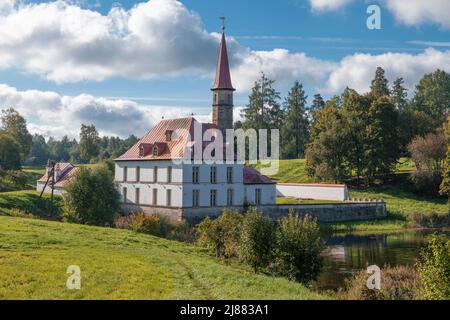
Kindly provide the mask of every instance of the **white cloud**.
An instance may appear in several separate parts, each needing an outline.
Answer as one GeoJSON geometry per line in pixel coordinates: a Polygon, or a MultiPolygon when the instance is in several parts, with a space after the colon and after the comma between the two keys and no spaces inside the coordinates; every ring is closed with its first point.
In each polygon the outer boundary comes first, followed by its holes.
{"type": "MultiPolygon", "coordinates": [[[[71,137],[77,137],[82,123],[95,125],[101,135],[118,135],[124,137],[133,134],[140,136],[146,132],[162,118],[174,118],[184,116],[188,116],[193,112],[193,108],[142,105],[130,100],[120,99],[110,99],[83,94],[76,96],[62,96],[55,92],[32,90],[20,91],[13,87],[0,83],[0,109],[12,106],[17,110],[27,119],[29,130],[33,133],[38,133],[47,137],[51,136],[60,137],[67,135],[71,137]]],[[[200,121],[208,121],[211,117],[209,111],[202,114],[196,114],[196,118],[200,121]]]]}
{"type": "Polygon", "coordinates": [[[344,7],[354,1],[355,0],[309,0],[311,8],[315,11],[320,11],[318,12],[325,11],[330,11],[342,9],[344,7]]]}
{"type": "Polygon", "coordinates": [[[4,15],[10,13],[13,8],[15,4],[15,0],[1,0],[0,5],[0,15],[4,15]]]}
{"type": "Polygon", "coordinates": [[[395,16],[398,21],[410,26],[415,26],[431,22],[439,25],[444,28],[450,28],[450,1],[448,0],[385,0],[387,7],[395,16]]]}
{"type": "Polygon", "coordinates": [[[439,68],[450,73],[450,51],[440,51],[429,48],[422,53],[415,55],[400,53],[387,53],[378,55],[364,54],[356,54],[343,58],[335,70],[330,73],[325,90],[330,93],[338,93],[348,86],[360,92],[368,92],[370,84],[377,66],[381,66],[385,69],[388,80],[392,81],[399,77],[403,77],[408,88],[412,90],[424,74],[432,72],[439,68]]]}

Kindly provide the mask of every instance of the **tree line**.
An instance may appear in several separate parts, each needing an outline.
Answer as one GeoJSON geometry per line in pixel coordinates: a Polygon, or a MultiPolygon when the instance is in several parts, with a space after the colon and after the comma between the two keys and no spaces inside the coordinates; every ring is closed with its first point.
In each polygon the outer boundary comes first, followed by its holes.
{"type": "Polygon", "coordinates": [[[450,111],[450,74],[440,70],[424,75],[417,85],[414,93],[409,100],[403,77],[396,79],[391,86],[385,76],[385,70],[378,66],[369,92],[362,94],[348,87],[339,95],[333,96],[326,102],[320,94],[315,95],[310,106],[307,102],[308,98],[301,83],[297,80],[286,96],[282,101],[280,94],[274,87],[274,82],[264,74],[256,81],[249,97],[249,101],[242,111],[243,121],[237,122],[236,127],[260,129],[280,128],[280,150],[282,159],[307,158],[307,173],[318,181],[326,181],[341,182],[356,179],[358,183],[368,184],[377,179],[382,179],[392,174],[400,157],[412,157],[420,171],[428,173],[432,170],[434,177],[439,176],[439,184],[442,179],[443,171],[448,169],[444,162],[447,145],[443,128],[450,111]],[[424,141],[417,140],[418,136],[425,139],[425,144],[431,143],[436,147],[428,152],[416,146],[424,141]],[[434,161],[440,164],[432,168],[426,164],[434,161]]]}
{"type": "Polygon", "coordinates": [[[2,110],[1,117],[0,142],[0,169],[5,171],[10,170],[19,170],[22,165],[36,166],[45,165],[49,159],[62,162],[85,163],[95,163],[110,159],[116,158],[125,152],[138,141],[138,137],[131,135],[124,140],[119,137],[109,136],[100,137],[98,132],[94,125],[81,124],[79,139],[71,139],[66,135],[59,140],[52,137],[45,139],[45,137],[39,134],[30,134],[27,128],[26,119],[13,108],[2,110]]]}

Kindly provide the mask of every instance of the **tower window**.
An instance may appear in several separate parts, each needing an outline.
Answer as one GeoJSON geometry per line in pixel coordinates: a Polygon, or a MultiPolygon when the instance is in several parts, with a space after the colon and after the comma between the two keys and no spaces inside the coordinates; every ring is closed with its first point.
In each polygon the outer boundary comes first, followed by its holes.
{"type": "Polygon", "coordinates": [[[123,181],[126,182],[127,182],[128,178],[127,175],[128,177],[128,168],[125,166],[123,169],[123,181]]]}
{"type": "Polygon", "coordinates": [[[136,188],[135,193],[135,204],[139,205],[140,203],[140,189],[138,188],[136,188]]]}
{"type": "Polygon", "coordinates": [[[168,189],[170,190],[167,190],[166,199],[166,205],[169,207],[171,207],[172,203],[172,190],[168,189]]]}
{"type": "Polygon", "coordinates": [[[123,202],[126,203],[127,203],[127,189],[128,188],[124,187],[122,193],[123,191],[123,202]]]}
{"type": "Polygon", "coordinates": [[[136,182],[140,182],[140,166],[137,166],[136,169],[136,182]]]}
{"type": "Polygon", "coordinates": [[[153,182],[156,182],[154,183],[158,182],[158,167],[155,166],[154,168],[153,175],[153,182]]]}
{"type": "Polygon", "coordinates": [[[227,182],[228,184],[232,184],[233,182],[233,167],[227,167],[227,182]]]}
{"type": "Polygon", "coordinates": [[[156,189],[153,189],[153,205],[156,206],[158,202],[157,203],[158,193],[158,189],[154,188],[156,189]]]}
{"type": "Polygon", "coordinates": [[[170,165],[167,169],[167,183],[171,183],[172,181],[172,168],[170,165]]]}
{"type": "Polygon", "coordinates": [[[261,203],[261,189],[255,189],[255,203],[256,205],[260,205],[261,203]]]}

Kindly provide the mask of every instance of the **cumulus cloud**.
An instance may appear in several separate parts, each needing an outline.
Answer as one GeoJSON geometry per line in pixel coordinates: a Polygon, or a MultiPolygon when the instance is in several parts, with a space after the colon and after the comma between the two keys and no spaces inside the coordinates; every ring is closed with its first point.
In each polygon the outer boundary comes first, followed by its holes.
{"type": "Polygon", "coordinates": [[[309,0],[311,8],[315,11],[329,11],[342,9],[344,7],[354,1],[355,0],[309,0]]]}
{"type": "MultiPolygon", "coordinates": [[[[60,137],[67,135],[71,137],[77,137],[82,123],[95,125],[101,135],[117,135],[125,137],[131,134],[142,135],[164,117],[169,118],[188,116],[194,111],[190,108],[142,105],[130,100],[120,99],[110,99],[83,94],[76,96],[62,96],[55,92],[32,90],[20,91],[15,88],[5,84],[0,84],[0,108],[6,108],[11,106],[18,110],[28,121],[28,127],[31,132],[41,134],[47,137],[51,136],[60,137]]],[[[197,120],[207,122],[212,116],[208,112],[196,115],[197,120]]]]}
{"type": "MultiPolygon", "coordinates": [[[[0,20],[0,69],[15,67],[29,73],[36,74],[58,83],[75,82],[86,80],[100,81],[112,77],[120,77],[138,79],[194,74],[212,78],[218,53],[219,35],[215,33],[208,33],[203,27],[200,17],[195,13],[188,10],[181,2],[174,0],[152,0],[135,5],[129,10],[114,6],[106,15],[63,1],[35,4],[23,4],[10,7],[9,13],[0,20]]],[[[314,85],[323,77],[330,67],[330,63],[280,49],[269,51],[254,51],[239,45],[232,36],[228,41],[234,84],[239,91],[246,91],[252,86],[260,71],[265,71],[271,76],[284,83],[299,78],[314,85]]]]}
{"type": "Polygon", "coordinates": [[[445,28],[450,28],[450,21],[449,17],[450,13],[450,1],[446,0],[429,0],[425,1],[421,0],[385,0],[387,8],[395,15],[397,20],[407,25],[412,26],[420,25],[424,23],[435,23],[445,28]]]}
{"type": "Polygon", "coordinates": [[[346,57],[340,61],[339,65],[330,74],[326,86],[325,91],[332,93],[339,92],[347,86],[355,89],[360,92],[367,92],[374,75],[377,66],[381,66],[385,69],[387,78],[392,81],[399,77],[403,77],[406,85],[409,89],[413,89],[423,75],[435,71],[437,68],[450,72],[450,51],[440,51],[430,48],[421,53],[416,55],[401,53],[387,53],[378,55],[364,54],[356,54],[346,57]]]}

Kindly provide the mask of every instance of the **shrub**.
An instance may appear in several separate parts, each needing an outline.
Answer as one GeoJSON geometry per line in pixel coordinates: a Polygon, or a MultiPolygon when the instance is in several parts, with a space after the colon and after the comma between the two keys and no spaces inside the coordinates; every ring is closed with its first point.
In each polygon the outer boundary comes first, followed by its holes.
{"type": "Polygon", "coordinates": [[[446,227],[450,226],[450,213],[443,214],[441,213],[431,212],[433,213],[427,213],[415,212],[410,215],[411,220],[418,226],[420,227],[431,228],[435,228],[446,227]]]}
{"type": "Polygon", "coordinates": [[[362,270],[346,281],[346,286],[345,290],[338,293],[338,297],[342,299],[353,300],[410,300],[418,298],[422,287],[419,275],[413,267],[405,266],[392,267],[386,266],[381,271],[381,290],[371,290],[366,287],[367,281],[370,275],[364,270],[362,270]]]}
{"type": "Polygon", "coordinates": [[[441,173],[438,171],[416,170],[409,177],[409,179],[413,184],[415,191],[416,191],[422,194],[429,195],[435,195],[438,193],[439,189],[442,179],[441,173]]]}
{"type": "Polygon", "coordinates": [[[417,269],[424,286],[422,296],[423,299],[438,300],[450,300],[450,240],[444,240],[435,235],[434,235],[429,242],[426,248],[423,249],[420,255],[420,258],[417,264],[417,269]]]}
{"type": "Polygon", "coordinates": [[[146,215],[143,211],[125,216],[118,217],[115,221],[115,228],[126,229],[155,236],[167,238],[167,239],[185,242],[191,242],[194,238],[193,230],[184,222],[172,222],[168,219],[164,217],[161,217],[155,214],[146,215]]]}
{"type": "Polygon", "coordinates": [[[202,222],[196,226],[197,239],[197,243],[212,250],[217,257],[222,257],[226,258],[237,257],[239,252],[240,228],[243,219],[243,215],[237,212],[233,212],[228,210],[225,210],[218,218],[214,220],[208,217],[202,222]]]}
{"type": "Polygon", "coordinates": [[[274,243],[276,238],[274,225],[272,221],[265,217],[255,209],[252,208],[244,215],[241,232],[239,251],[241,260],[253,267],[255,273],[261,268],[268,266],[273,256],[274,243]]]}
{"type": "Polygon", "coordinates": [[[115,218],[120,209],[120,205],[119,200],[120,196],[114,183],[113,177],[109,170],[104,166],[100,166],[92,169],[81,167],[65,186],[63,217],[66,221],[95,225],[109,225],[113,224],[115,218]]]}
{"type": "Polygon", "coordinates": [[[31,213],[25,211],[21,209],[16,208],[12,208],[14,209],[11,209],[9,215],[13,217],[18,217],[32,219],[38,219],[38,217],[37,217],[31,213]]]}
{"type": "Polygon", "coordinates": [[[316,219],[307,215],[302,218],[290,211],[289,215],[281,219],[278,227],[277,238],[276,261],[274,265],[275,269],[275,273],[279,274],[293,280],[306,284],[317,279],[323,262],[321,255],[324,246],[320,238],[320,230],[316,219]]]}

